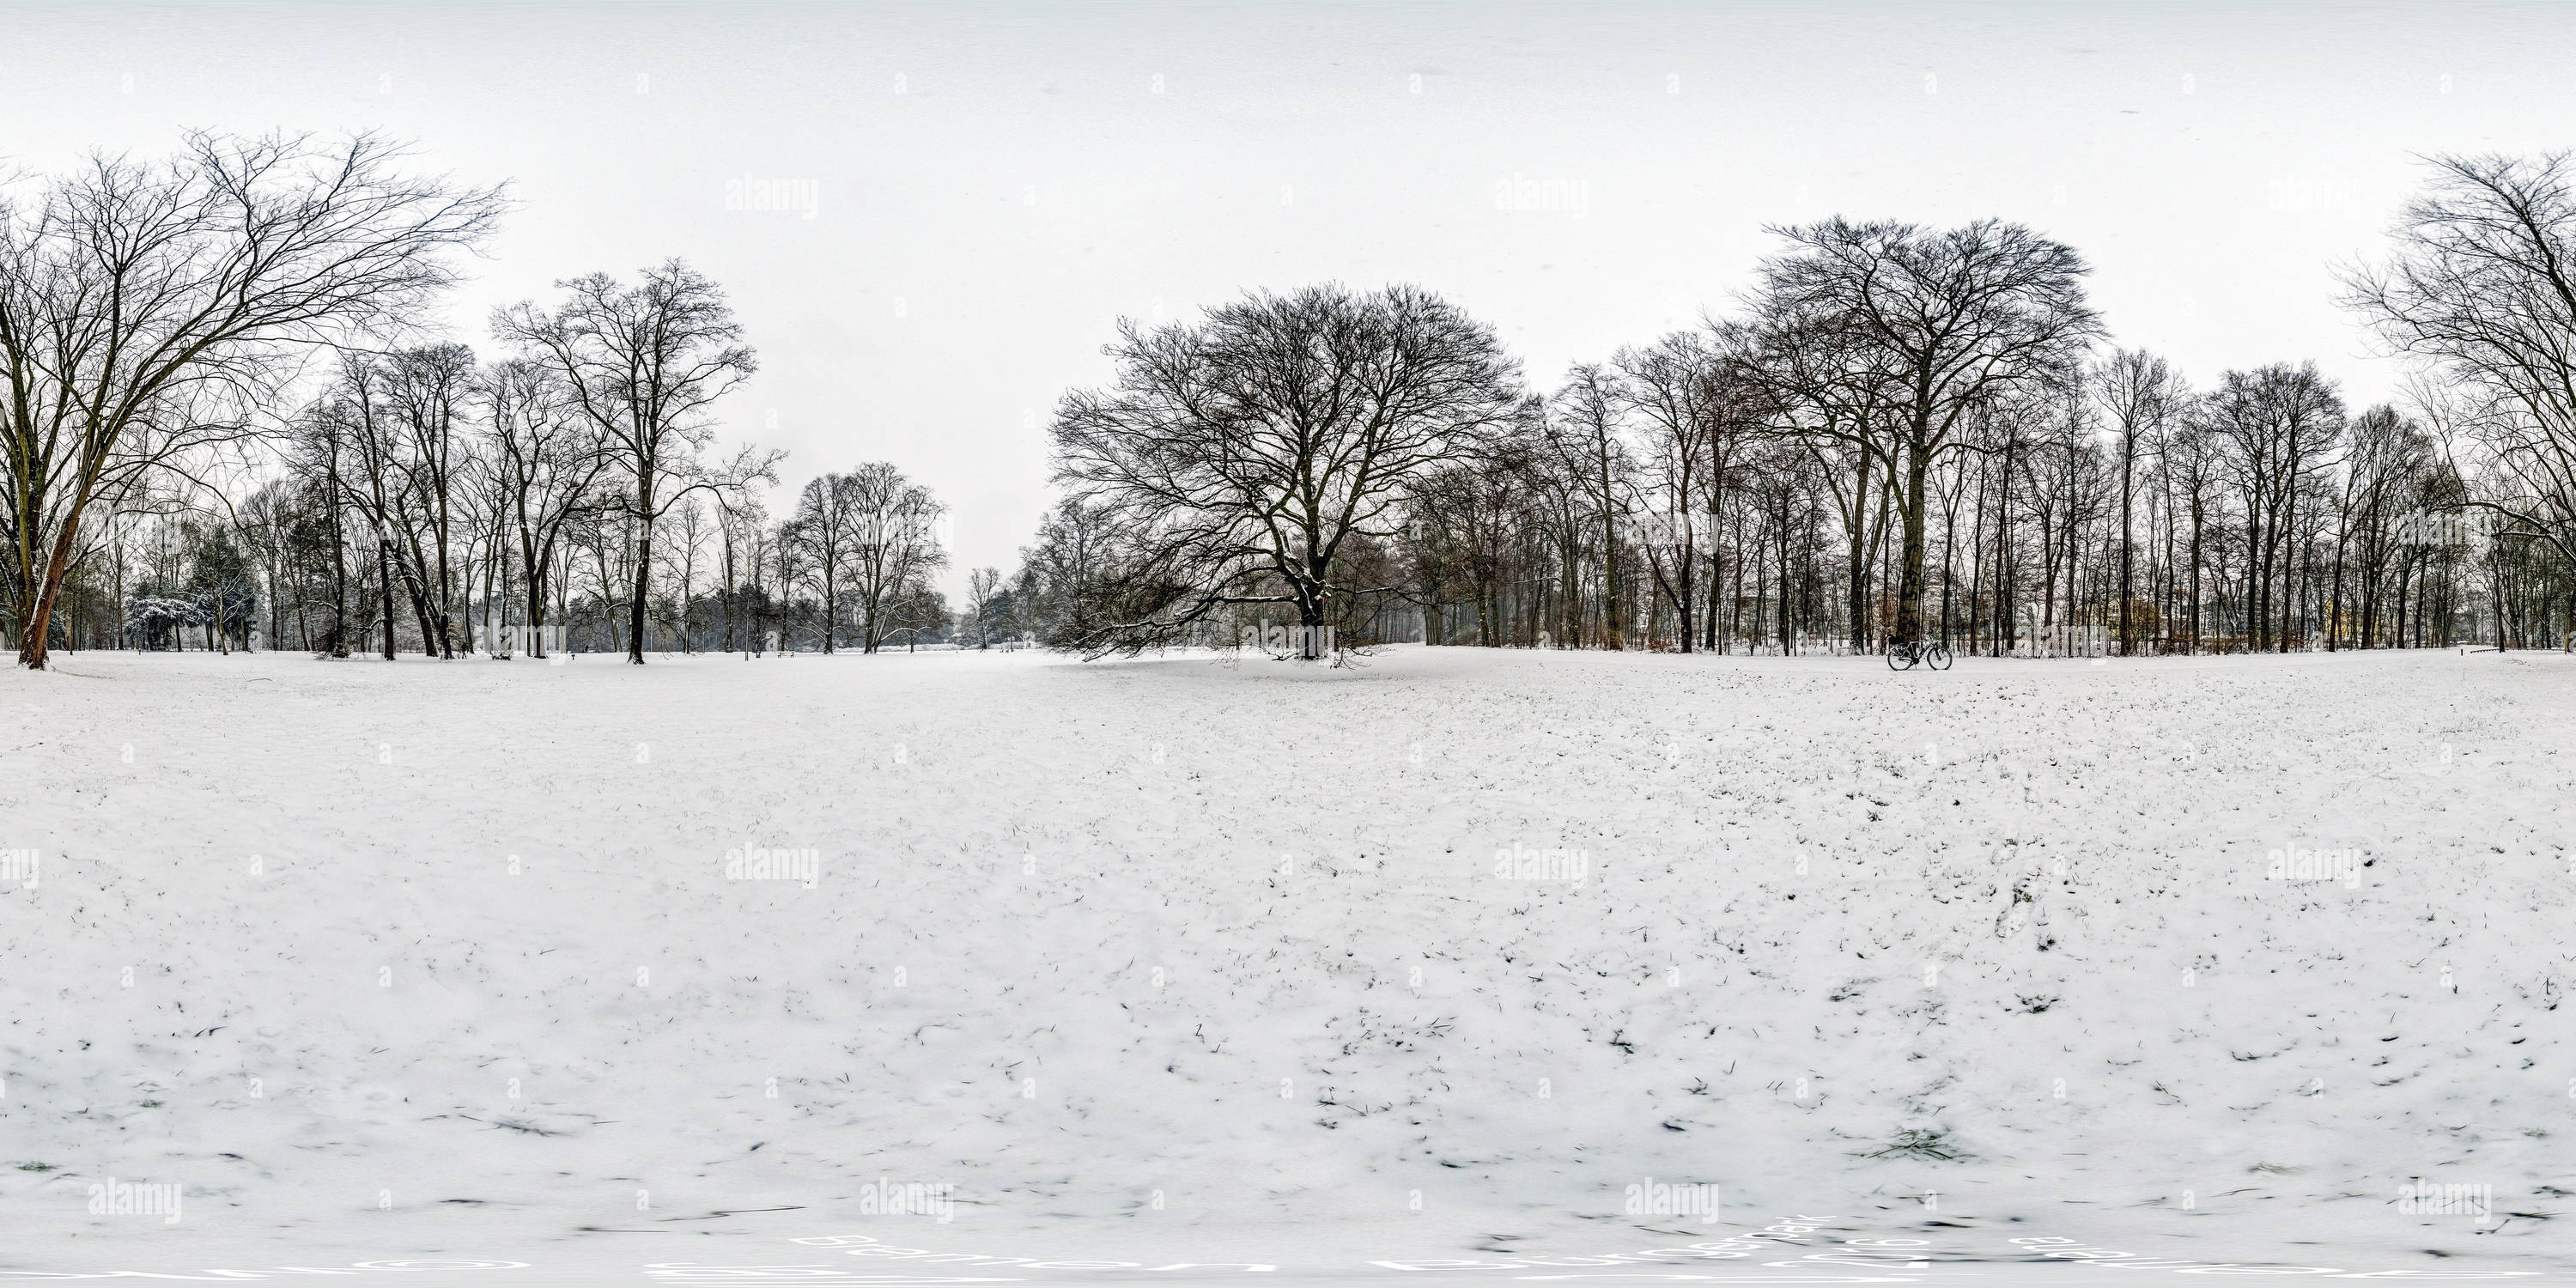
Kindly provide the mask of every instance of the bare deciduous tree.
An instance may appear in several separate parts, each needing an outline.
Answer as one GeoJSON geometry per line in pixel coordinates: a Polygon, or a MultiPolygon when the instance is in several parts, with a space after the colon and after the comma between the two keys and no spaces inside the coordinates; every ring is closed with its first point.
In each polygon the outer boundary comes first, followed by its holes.
{"type": "Polygon", "coordinates": [[[1650,347],[1623,349],[1613,358],[1626,406],[1646,424],[1645,458],[1650,478],[1640,507],[1648,517],[1635,535],[1657,589],[1676,611],[1680,651],[1691,652],[1695,643],[1698,504],[1702,494],[1711,489],[1712,430],[1717,420],[1710,406],[1716,363],[1704,334],[1689,331],[1670,334],[1650,347]]]}
{"type": "Polygon", "coordinates": [[[989,627],[1002,581],[999,569],[989,566],[971,570],[968,581],[968,613],[978,650],[989,648],[989,627]]]}
{"type": "Polygon", "coordinates": [[[574,403],[601,435],[626,483],[625,513],[636,542],[628,616],[628,662],[643,664],[650,594],[653,529],[669,508],[697,490],[727,492],[771,475],[779,454],[745,450],[723,465],[710,467],[699,456],[713,438],[712,404],[756,371],[756,359],[717,284],[675,259],[645,271],[632,287],[599,272],[557,283],[568,297],[551,312],[527,302],[501,310],[492,323],[497,335],[555,369],[574,403]]]}
{"type": "Polygon", "coordinates": [[[2135,483],[2141,443],[2159,438],[2188,403],[2188,386],[2164,359],[2143,350],[2117,350],[2095,371],[2091,386],[2106,410],[2115,439],[2119,526],[2118,644],[2122,656],[2130,655],[2134,646],[2135,483]]]}
{"type": "Polygon", "coordinates": [[[820,593],[823,616],[822,652],[828,656],[836,651],[841,618],[840,592],[850,567],[858,559],[863,532],[857,482],[853,475],[827,473],[807,482],[799,495],[797,508],[782,534],[799,545],[803,566],[820,593]]]}
{"type": "Polygon", "coordinates": [[[2286,620],[2291,608],[2292,561],[2301,549],[2296,530],[2300,500],[2325,456],[2341,438],[2345,410],[2335,387],[2311,362],[2295,367],[2278,363],[2251,371],[2227,371],[2200,406],[2200,416],[2224,450],[2223,459],[2234,473],[2243,502],[2247,557],[2246,576],[2250,647],[2289,649],[2292,635],[2286,620]]]}
{"type": "Polygon", "coordinates": [[[947,555],[939,528],[946,509],[923,487],[913,482],[891,463],[869,462],[846,476],[853,544],[849,566],[853,592],[858,602],[863,653],[874,653],[898,630],[917,632],[928,625],[920,609],[931,573],[947,565],[947,555]]]}
{"type": "Polygon", "coordinates": [[[569,393],[555,369],[528,358],[511,358],[486,368],[479,385],[487,452],[495,474],[504,530],[517,549],[531,656],[548,656],[544,630],[554,564],[569,523],[603,505],[597,486],[611,464],[595,426],[572,406],[569,393]]]}
{"type": "Polygon", "coordinates": [[[1514,411],[1516,370],[1490,329],[1425,290],[1401,285],[1364,295],[1328,284],[1281,295],[1257,294],[1209,309],[1204,320],[1147,330],[1127,321],[1106,351],[1118,366],[1114,386],[1068,393],[1052,425],[1058,477],[1081,502],[1105,507],[1135,536],[1132,554],[1115,573],[1118,591],[1075,631],[1075,645],[1088,651],[1135,650],[1169,642],[1226,605],[1283,605],[1297,613],[1304,658],[1322,654],[1322,628],[1349,597],[1392,588],[1346,582],[1343,557],[1350,542],[1396,536],[1404,492],[1434,465],[1460,457],[1514,411]]]}
{"type": "Polygon", "coordinates": [[[2390,347],[2428,362],[2449,380],[2465,426],[2484,442],[2500,476],[2498,494],[2464,499],[2503,518],[2503,534],[2547,542],[2564,562],[2576,563],[2576,157],[2557,151],[2531,159],[2497,155],[2433,157],[2430,188],[2406,206],[2393,233],[2397,251],[2388,264],[2347,274],[2347,303],[2363,313],[2390,347]]]}
{"type": "Polygon", "coordinates": [[[1902,524],[1895,638],[1908,643],[1922,639],[1927,480],[1938,459],[1958,446],[1957,430],[1971,407],[2016,385],[2059,378],[2076,365],[2100,327],[2085,301],[2080,280],[2089,270],[2077,252],[2020,226],[1987,219],[1945,231],[1890,221],[1855,223],[1836,218],[1810,225],[1776,229],[1795,249],[1763,264],[1760,306],[1766,314],[1852,341],[1842,351],[1859,366],[1849,376],[1881,390],[1899,475],[1896,497],[1902,524]]]}
{"type": "Polygon", "coordinates": [[[1622,413],[1631,396],[1615,373],[1597,364],[1576,364],[1550,405],[1545,442],[1559,472],[1589,508],[1587,517],[1602,550],[1602,623],[1604,646],[1614,651],[1626,648],[1621,550],[1635,491],[1635,464],[1627,447],[1622,413]]]}

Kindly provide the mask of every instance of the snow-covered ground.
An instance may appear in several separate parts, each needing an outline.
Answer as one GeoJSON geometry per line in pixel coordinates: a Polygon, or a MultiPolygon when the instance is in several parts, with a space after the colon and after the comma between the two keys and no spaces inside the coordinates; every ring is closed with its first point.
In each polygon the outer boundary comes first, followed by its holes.
{"type": "Polygon", "coordinates": [[[1029,653],[433,663],[85,653],[0,681],[0,1152],[0,1271],[324,1267],[403,1257],[531,1261],[457,1282],[676,1282],[671,1261],[1048,1282],[1104,1275],[1057,1261],[1244,1263],[1410,1279],[1577,1274],[1545,1261],[1708,1244],[1625,1272],[1827,1275],[2063,1250],[2374,1271],[2555,1271],[2576,1251],[2576,947],[2574,658],[2454,653],[1960,664],[1894,676],[1880,662],[1402,649],[1337,670],[1196,656],[1086,665],[1029,653]],[[2491,1215],[2412,1201],[2419,1184],[2491,1186],[2491,1215]]]}

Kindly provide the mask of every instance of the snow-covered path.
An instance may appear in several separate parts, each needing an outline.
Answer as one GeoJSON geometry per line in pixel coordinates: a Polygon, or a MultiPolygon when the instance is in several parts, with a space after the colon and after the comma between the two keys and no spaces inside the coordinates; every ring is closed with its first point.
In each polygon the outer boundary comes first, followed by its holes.
{"type": "Polygon", "coordinates": [[[34,880],[0,883],[8,972],[0,988],[0,1265],[316,1263],[315,1257],[598,1248],[620,1230],[743,1230],[764,1241],[865,1230],[913,1247],[987,1253],[1015,1238],[1094,1248],[1358,1240],[1382,1256],[1470,1257],[1519,1245],[1584,1254],[1834,1212],[1869,1230],[2022,1230],[2243,1259],[2314,1241],[2355,1269],[2564,1265],[2576,1182],[2576,949],[2569,946],[2576,658],[2444,653],[2087,662],[1963,661],[1950,673],[1893,675],[1873,659],[1754,659],[1398,648],[1346,670],[1185,658],[1085,665],[1024,654],[672,659],[658,666],[83,654],[0,682],[0,850],[35,856],[34,880]],[[184,1219],[89,1214],[91,1187],[107,1180],[181,1185],[184,1219]],[[1630,1185],[1721,1185],[1723,1221],[1626,1211],[1630,1185]],[[2492,1185],[2494,1218],[2400,1210],[2416,1181],[2492,1185]],[[872,1212],[883,1183],[954,1187],[954,1222],[872,1212]]]}

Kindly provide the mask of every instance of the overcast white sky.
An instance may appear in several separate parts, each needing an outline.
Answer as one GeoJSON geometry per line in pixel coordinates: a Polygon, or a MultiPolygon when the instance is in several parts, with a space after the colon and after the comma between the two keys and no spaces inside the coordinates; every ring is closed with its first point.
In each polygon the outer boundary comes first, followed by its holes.
{"type": "Polygon", "coordinates": [[[554,278],[683,256],[728,287],[764,367],[728,410],[728,437],[788,448],[786,484],[881,457],[922,478],[955,508],[958,566],[1010,565],[1049,496],[1043,417],[1063,388],[1106,376],[1099,350],[1119,315],[1178,315],[1253,286],[1420,281],[1497,326],[1537,381],[1727,306],[1771,244],[1761,226],[1833,214],[1949,223],[1989,215],[2032,223],[2091,258],[2095,300],[2120,342],[2164,351],[2198,382],[2228,367],[2313,357],[2360,403],[2390,396],[2398,378],[2333,302],[2335,264],[2376,250],[2423,151],[2551,149],[2576,142],[2576,6],[2303,6],[1137,5],[651,5],[9,8],[0,40],[0,156],[25,168],[57,168],[89,149],[166,151],[182,128],[382,130],[417,141],[427,165],[472,181],[512,180],[523,203],[451,314],[456,337],[481,346],[492,304],[549,293],[554,278]],[[810,184],[807,212],[728,209],[728,183],[810,184]]]}

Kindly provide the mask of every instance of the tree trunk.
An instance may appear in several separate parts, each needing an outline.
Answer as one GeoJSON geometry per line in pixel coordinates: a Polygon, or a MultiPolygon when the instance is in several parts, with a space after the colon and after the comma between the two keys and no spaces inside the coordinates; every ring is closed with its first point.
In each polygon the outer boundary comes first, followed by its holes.
{"type": "Polygon", "coordinates": [[[20,662],[28,670],[46,670],[51,618],[67,575],[70,554],[76,538],[81,508],[76,506],[67,518],[48,558],[32,613],[28,617],[20,642],[20,662]]]}
{"type": "Polygon", "coordinates": [[[1909,644],[1921,642],[1922,599],[1925,587],[1924,563],[1926,555],[1925,506],[1929,453],[1919,439],[1908,444],[1907,471],[1902,502],[1903,531],[1899,589],[1895,634],[1898,641],[1909,644]]]}
{"type": "Polygon", "coordinates": [[[2121,522],[2122,528],[2119,585],[2119,646],[2121,656],[2126,657],[2133,654],[2132,602],[2134,589],[2133,576],[2133,508],[2135,445],[2135,433],[2124,433],[2122,444],[2121,487],[2121,522]]]}
{"type": "Polygon", "coordinates": [[[633,597],[629,613],[629,643],[628,662],[637,666],[645,663],[644,653],[647,598],[649,587],[651,543],[652,538],[650,470],[648,467],[638,485],[639,527],[633,597]]]}
{"type": "Polygon", "coordinates": [[[827,560],[824,571],[824,609],[825,615],[822,648],[823,655],[829,656],[834,654],[838,620],[837,613],[837,592],[835,571],[827,560]]]}
{"type": "Polygon", "coordinates": [[[377,550],[378,556],[383,632],[382,656],[386,660],[396,660],[395,605],[389,555],[384,543],[380,539],[377,550]]]}
{"type": "Polygon", "coordinates": [[[526,585],[528,646],[531,656],[541,659],[547,657],[544,636],[546,582],[543,561],[530,560],[527,568],[526,585]]]}
{"type": "Polygon", "coordinates": [[[1850,645],[1855,655],[1868,649],[1867,616],[1869,577],[1867,545],[1871,468],[1871,453],[1863,447],[1858,452],[1858,464],[1853,486],[1853,498],[1848,517],[1848,603],[1850,645]]]}
{"type": "Polygon", "coordinates": [[[331,508],[333,553],[333,619],[326,644],[329,656],[343,660],[349,656],[346,625],[348,616],[348,573],[345,542],[341,524],[341,510],[336,497],[331,508]]]}

